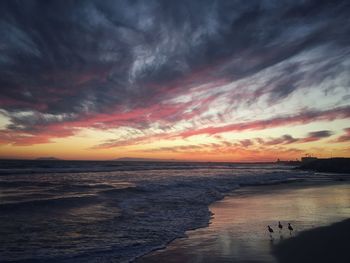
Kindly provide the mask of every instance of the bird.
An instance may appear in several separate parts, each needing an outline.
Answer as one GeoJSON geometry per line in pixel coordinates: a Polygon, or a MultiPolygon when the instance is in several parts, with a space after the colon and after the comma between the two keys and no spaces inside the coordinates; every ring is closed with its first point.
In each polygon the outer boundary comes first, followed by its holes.
{"type": "Polygon", "coordinates": [[[272,233],[274,232],[272,228],[268,225],[267,227],[270,235],[271,240],[272,238],[272,233]]]}
{"type": "Polygon", "coordinates": [[[280,229],[280,233],[282,231],[283,227],[283,226],[280,222],[279,220],[278,223],[278,228],[280,229]]]}
{"type": "Polygon", "coordinates": [[[289,222],[288,224],[288,228],[290,232],[290,236],[292,234],[293,228],[289,222]]]}

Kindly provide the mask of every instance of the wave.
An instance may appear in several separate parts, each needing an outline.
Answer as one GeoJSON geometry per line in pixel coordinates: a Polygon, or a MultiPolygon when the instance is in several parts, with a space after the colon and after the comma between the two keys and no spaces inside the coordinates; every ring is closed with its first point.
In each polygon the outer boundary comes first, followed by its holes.
{"type": "Polygon", "coordinates": [[[56,198],[42,199],[37,199],[22,201],[2,203],[0,205],[0,212],[4,212],[13,211],[19,212],[19,210],[29,210],[33,212],[33,210],[37,209],[41,210],[45,208],[52,210],[61,208],[66,209],[74,207],[87,205],[97,201],[96,196],[92,195],[87,195],[85,196],[73,196],[56,198]]]}
{"type": "MultiPolygon", "coordinates": [[[[249,185],[258,185],[276,183],[290,182],[296,180],[304,180],[305,173],[296,174],[268,173],[268,174],[246,177],[247,176],[218,175],[213,178],[207,177],[203,178],[189,177],[166,181],[154,181],[133,187],[115,190],[109,190],[99,193],[102,195],[107,195],[111,198],[118,200],[118,206],[121,212],[117,222],[114,222],[115,230],[125,235],[132,245],[130,246],[123,242],[114,243],[111,249],[103,252],[103,257],[110,258],[117,258],[119,262],[128,262],[153,250],[161,248],[176,238],[184,237],[186,231],[207,226],[212,215],[208,207],[213,202],[222,199],[225,195],[238,188],[249,185]]],[[[72,261],[77,262],[95,262],[101,260],[101,255],[98,251],[95,253],[82,254],[81,256],[76,255],[72,261]]]]}
{"type": "MultiPolygon", "coordinates": [[[[229,169],[207,170],[200,169],[194,170],[168,170],[164,172],[153,170],[146,172],[135,171],[130,173],[90,174],[83,177],[65,174],[63,182],[56,189],[58,193],[63,191],[67,196],[46,200],[35,200],[13,204],[4,204],[0,205],[0,211],[14,211],[15,216],[25,218],[28,207],[37,212],[36,216],[40,218],[40,212],[43,207],[53,210],[70,210],[69,214],[75,214],[74,218],[65,216],[64,212],[60,217],[50,217],[48,224],[54,224],[52,228],[40,229],[44,233],[41,237],[52,245],[48,247],[38,241],[30,243],[21,247],[21,252],[11,253],[11,248],[16,242],[20,235],[15,233],[10,233],[5,249],[10,252],[3,259],[14,260],[50,261],[59,262],[128,262],[153,250],[163,247],[176,238],[184,236],[187,230],[207,226],[212,215],[208,207],[213,202],[220,199],[237,188],[246,186],[285,183],[303,180],[327,179],[326,175],[319,175],[309,172],[297,171],[276,166],[233,166],[229,169]],[[81,191],[90,195],[76,196],[68,196],[68,194],[81,194],[81,191]],[[80,185],[77,182],[88,178],[86,185],[80,185]],[[33,249],[39,252],[33,256],[33,249]],[[73,178],[77,183],[72,183],[73,178]]],[[[52,178],[56,180],[61,176],[48,174],[45,179],[52,178]]],[[[34,223],[40,228],[40,220],[47,220],[45,217],[34,223]]],[[[0,256],[4,252],[0,248],[0,256]]],[[[50,212],[45,212],[44,217],[50,212]]]]}

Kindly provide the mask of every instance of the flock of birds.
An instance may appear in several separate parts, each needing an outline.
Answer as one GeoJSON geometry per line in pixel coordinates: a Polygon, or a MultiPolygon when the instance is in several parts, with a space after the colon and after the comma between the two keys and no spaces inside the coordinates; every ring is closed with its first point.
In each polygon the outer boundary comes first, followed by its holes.
{"type": "MultiPolygon", "coordinates": [[[[270,226],[270,225],[267,226],[270,236],[271,239],[272,237],[272,233],[274,233],[274,231],[270,226]]],[[[291,236],[293,231],[294,230],[290,223],[288,223],[288,229],[290,233],[291,236]]],[[[281,232],[283,228],[283,226],[279,220],[278,225],[279,231],[281,232]]]]}

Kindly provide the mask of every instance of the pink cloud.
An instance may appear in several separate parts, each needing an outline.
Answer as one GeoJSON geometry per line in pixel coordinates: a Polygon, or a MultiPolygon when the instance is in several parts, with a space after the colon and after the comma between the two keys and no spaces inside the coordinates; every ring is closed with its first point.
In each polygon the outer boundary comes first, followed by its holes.
{"type": "Polygon", "coordinates": [[[217,127],[213,126],[195,130],[189,130],[182,133],[178,135],[183,138],[187,138],[192,136],[204,134],[211,135],[227,132],[231,132],[249,130],[260,130],[282,126],[286,126],[298,124],[304,124],[316,121],[329,121],[337,119],[341,119],[350,118],[350,107],[340,107],[329,110],[321,111],[310,111],[302,113],[297,115],[293,115],[278,117],[273,118],[265,120],[261,120],[231,124],[217,127]]]}
{"type": "Polygon", "coordinates": [[[344,128],[345,134],[342,135],[337,138],[334,142],[346,142],[350,141],[350,127],[345,129],[344,128]]]}

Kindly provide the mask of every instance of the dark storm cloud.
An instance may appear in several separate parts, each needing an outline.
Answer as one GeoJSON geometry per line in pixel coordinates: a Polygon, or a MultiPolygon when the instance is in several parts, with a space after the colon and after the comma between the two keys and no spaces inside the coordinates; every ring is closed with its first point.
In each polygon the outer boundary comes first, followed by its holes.
{"type": "MultiPolygon", "coordinates": [[[[6,111],[12,122],[10,129],[34,129],[36,125],[80,119],[90,114],[115,112],[138,108],[146,108],[190,88],[190,81],[198,84],[215,78],[236,79],[243,78],[286,60],[303,51],[322,45],[328,45],[331,50],[346,50],[350,43],[349,1],[230,1],[205,1],[201,0],[185,1],[11,1],[0,2],[0,106],[6,111]],[[18,111],[34,111],[31,117],[18,116],[18,111]],[[188,77],[206,68],[206,75],[200,75],[193,79],[188,77]],[[179,79],[187,77],[189,81],[184,85],[179,79]]],[[[271,104],[288,96],[295,90],[299,79],[304,77],[295,65],[286,69],[284,74],[266,89],[271,104]]],[[[325,71],[329,75],[331,71],[345,57],[340,57],[331,64],[325,64],[320,75],[325,71]]]]}

